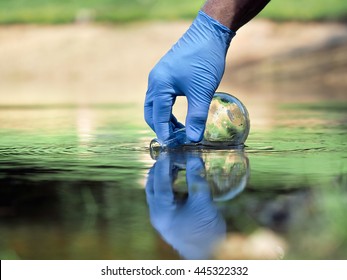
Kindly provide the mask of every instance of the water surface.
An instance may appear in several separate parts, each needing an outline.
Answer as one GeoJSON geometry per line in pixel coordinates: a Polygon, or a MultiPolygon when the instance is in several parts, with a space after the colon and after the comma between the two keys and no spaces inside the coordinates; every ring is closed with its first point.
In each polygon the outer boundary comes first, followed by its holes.
{"type": "MultiPolygon", "coordinates": [[[[253,125],[245,150],[224,149],[177,152],[161,155],[156,161],[150,157],[148,146],[153,136],[142,120],[142,108],[137,105],[106,104],[78,106],[69,104],[37,106],[26,105],[0,106],[0,255],[2,259],[204,259],[226,258],[347,259],[347,223],[345,217],[347,209],[347,154],[346,139],[347,103],[318,100],[308,103],[275,104],[272,108],[270,125],[253,125]]],[[[258,118],[249,107],[251,120],[258,118]]]]}

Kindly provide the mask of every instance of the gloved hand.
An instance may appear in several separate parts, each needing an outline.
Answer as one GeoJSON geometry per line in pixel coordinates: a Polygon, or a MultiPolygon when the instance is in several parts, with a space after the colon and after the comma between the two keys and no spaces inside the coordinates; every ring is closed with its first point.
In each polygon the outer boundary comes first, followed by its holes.
{"type": "Polygon", "coordinates": [[[146,195],[149,208],[151,222],[153,226],[161,235],[163,239],[179,252],[180,255],[187,259],[209,259],[216,243],[225,237],[226,233],[226,225],[223,217],[214,203],[210,187],[204,177],[205,170],[203,161],[198,155],[191,153],[161,153],[156,162],[149,172],[148,180],[146,186],[146,195]],[[188,191],[188,195],[186,199],[178,200],[174,193],[173,184],[178,174],[181,169],[186,169],[186,180],[188,191]]]}
{"type": "Polygon", "coordinates": [[[193,142],[198,142],[202,140],[208,113],[210,103],[214,93],[219,85],[225,70],[225,58],[231,40],[235,33],[228,28],[206,14],[201,10],[198,15],[188,30],[171,49],[157,64],[149,74],[148,88],[145,101],[145,119],[147,123],[157,135],[159,142],[165,145],[165,141],[173,137],[173,132],[185,126],[179,123],[172,113],[172,107],[177,96],[186,96],[188,101],[188,111],[186,119],[186,132],[187,140],[193,142]]]}

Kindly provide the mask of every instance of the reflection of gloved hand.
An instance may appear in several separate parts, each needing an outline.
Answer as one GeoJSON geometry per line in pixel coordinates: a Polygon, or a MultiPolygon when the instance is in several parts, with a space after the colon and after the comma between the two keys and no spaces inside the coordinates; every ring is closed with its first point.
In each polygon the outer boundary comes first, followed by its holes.
{"type": "Polygon", "coordinates": [[[158,63],[151,72],[149,76],[148,89],[145,102],[145,120],[157,135],[160,142],[165,144],[175,130],[183,127],[172,114],[172,107],[177,96],[186,95],[188,102],[188,112],[186,120],[186,131],[188,140],[194,142],[198,142],[202,139],[210,103],[214,93],[218,86],[224,73],[225,65],[225,58],[231,39],[236,34],[200,10],[198,15],[188,30],[182,37],[162,59],[158,63]]]}
{"type": "Polygon", "coordinates": [[[150,212],[151,223],[167,242],[173,246],[184,258],[191,259],[204,259],[209,258],[215,242],[224,237],[226,230],[226,226],[224,220],[213,203],[210,189],[202,174],[204,173],[205,169],[201,158],[197,156],[184,154],[179,155],[161,154],[149,173],[146,189],[147,200],[150,212]],[[172,188],[174,179],[179,166],[183,166],[186,163],[186,177],[188,188],[188,198],[184,201],[177,201],[172,188]]]}

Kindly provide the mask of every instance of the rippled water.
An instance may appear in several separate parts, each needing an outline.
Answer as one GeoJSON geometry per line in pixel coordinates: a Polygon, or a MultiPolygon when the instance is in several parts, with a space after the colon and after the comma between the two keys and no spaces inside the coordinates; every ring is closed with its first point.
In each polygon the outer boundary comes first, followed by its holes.
{"type": "Polygon", "coordinates": [[[150,157],[148,146],[153,135],[142,121],[142,107],[132,105],[56,106],[1,106],[0,111],[0,254],[2,259],[179,259],[242,258],[334,259],[347,258],[347,223],[345,217],[347,209],[347,154],[346,139],[347,103],[321,102],[276,105],[267,124],[252,126],[245,150],[220,150],[179,151],[160,155],[156,161],[150,157]]]}

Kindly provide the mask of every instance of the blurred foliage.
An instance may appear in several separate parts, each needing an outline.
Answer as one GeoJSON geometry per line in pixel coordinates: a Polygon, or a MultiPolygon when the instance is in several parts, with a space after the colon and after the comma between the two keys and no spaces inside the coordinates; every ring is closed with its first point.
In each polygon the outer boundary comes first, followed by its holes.
{"type": "MultiPolygon", "coordinates": [[[[197,1],[171,0],[160,1],[158,0],[136,0],[132,1],[120,0],[10,0],[0,0],[0,23],[6,24],[15,23],[66,23],[78,21],[121,22],[125,22],[143,20],[163,20],[192,19],[205,1],[201,0],[197,1]]],[[[329,1],[317,0],[308,0],[304,1],[296,0],[272,0],[260,15],[263,17],[276,20],[337,20],[346,19],[347,13],[347,2],[344,0],[333,0],[329,1]]]]}
{"type": "Polygon", "coordinates": [[[120,0],[35,0],[31,1],[27,0],[0,0],[0,23],[65,23],[77,21],[122,22],[126,22],[138,20],[159,19],[164,19],[193,18],[204,1],[191,1],[177,0],[173,1],[145,0],[136,0],[132,1],[120,0]]]}
{"type": "Polygon", "coordinates": [[[307,0],[303,1],[299,0],[272,0],[264,10],[261,14],[262,17],[280,21],[291,20],[300,20],[304,21],[321,20],[343,20],[347,19],[347,2],[344,0],[333,0],[329,1],[319,0],[307,0]]]}

